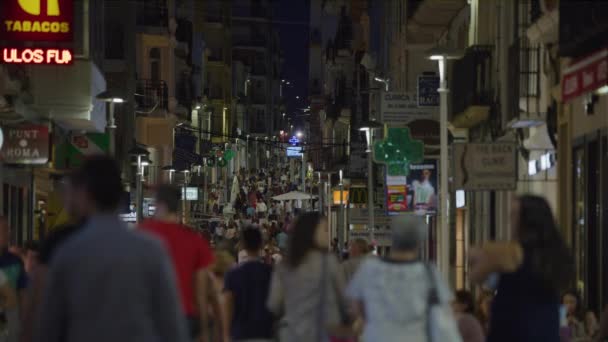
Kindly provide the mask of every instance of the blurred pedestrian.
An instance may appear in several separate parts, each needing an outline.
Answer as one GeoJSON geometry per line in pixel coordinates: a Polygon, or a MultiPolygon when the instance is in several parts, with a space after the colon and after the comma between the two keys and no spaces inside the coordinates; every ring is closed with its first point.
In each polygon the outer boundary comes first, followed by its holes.
{"type": "Polygon", "coordinates": [[[34,269],[29,278],[28,296],[28,300],[25,311],[23,314],[23,327],[22,331],[21,342],[28,342],[33,339],[34,325],[35,320],[42,298],[42,293],[45,287],[47,274],[52,259],[59,246],[60,246],[72,236],[81,230],[86,220],[85,214],[77,198],[72,176],[68,175],[63,178],[59,184],[58,189],[61,195],[63,207],[68,216],[68,223],[54,229],[51,232],[41,244],[38,256],[38,266],[34,269]]]}
{"type": "MultiPolygon", "coordinates": [[[[218,296],[209,296],[207,286],[209,282],[206,278],[210,277],[208,267],[213,263],[213,256],[208,243],[192,230],[180,223],[181,219],[179,212],[182,193],[180,188],[169,185],[160,185],[156,191],[155,201],[156,209],[154,219],[145,221],[140,226],[141,230],[151,234],[161,240],[164,244],[171,257],[176,274],[178,287],[184,316],[188,320],[190,334],[192,339],[209,335],[203,330],[209,326],[207,314],[209,304],[218,312],[219,304],[218,296]],[[208,298],[212,300],[211,304],[207,302],[208,298]]],[[[223,324],[220,319],[217,324],[223,324]]]]}
{"type": "Polygon", "coordinates": [[[269,290],[272,267],[261,261],[261,252],[263,244],[261,233],[258,229],[246,228],[242,233],[242,242],[247,255],[247,261],[241,264],[227,273],[225,278],[224,293],[227,318],[227,333],[233,341],[254,341],[258,342],[271,341],[273,336],[273,318],[266,306],[269,290]]]}
{"type": "Polygon", "coordinates": [[[161,341],[187,341],[188,337],[184,318],[179,306],[179,301],[171,262],[161,243],[154,239],[129,230],[116,214],[123,195],[121,172],[115,161],[107,157],[99,156],[87,159],[74,175],[75,196],[88,220],[84,228],[69,239],[55,252],[49,273],[41,307],[40,319],[34,340],[39,342],[122,341],[138,342],[161,341]]]}
{"type": "Polygon", "coordinates": [[[280,249],[283,253],[285,253],[288,247],[289,240],[289,236],[288,235],[284,229],[280,229],[282,230],[277,234],[276,238],[277,244],[280,249]]]}
{"type": "Polygon", "coordinates": [[[568,333],[571,342],[575,342],[586,341],[587,337],[586,336],[584,322],[584,311],[581,306],[581,300],[577,291],[573,290],[569,290],[562,295],[562,304],[566,310],[566,314],[568,333]]]}
{"type": "Polygon", "coordinates": [[[369,250],[369,245],[366,239],[361,238],[357,238],[350,243],[348,252],[349,258],[342,263],[341,266],[345,279],[347,283],[351,280],[362,262],[368,254],[369,250]]]}
{"type": "Polygon", "coordinates": [[[28,277],[32,274],[34,269],[38,266],[39,262],[39,253],[40,249],[38,241],[29,241],[25,246],[24,260],[23,260],[26,273],[28,277]]]}
{"type": "Polygon", "coordinates": [[[480,323],[474,315],[475,309],[475,305],[473,295],[468,291],[464,290],[460,290],[455,292],[455,299],[452,305],[455,315],[459,331],[461,335],[463,342],[483,342],[485,339],[483,329],[480,323]]]}
{"type": "Polygon", "coordinates": [[[282,318],[279,331],[280,341],[300,342],[325,341],[330,335],[341,336],[350,334],[348,324],[347,309],[343,298],[344,280],[335,256],[327,253],[328,230],[327,223],[318,213],[305,213],[296,220],[291,232],[286,258],[282,264],[276,267],[272,277],[270,296],[268,302],[269,309],[276,315],[282,318]]]}
{"type": "Polygon", "coordinates": [[[218,320],[227,321],[225,299],[222,295],[226,275],[235,265],[235,259],[232,252],[225,249],[217,249],[216,254],[215,263],[211,266],[212,274],[210,281],[209,288],[212,288],[214,292],[210,292],[209,295],[220,297],[220,311],[211,312],[210,329],[210,341],[214,342],[223,340],[229,340],[229,336],[226,335],[225,323],[221,325],[216,323],[218,320]]]}
{"type": "Polygon", "coordinates": [[[560,301],[559,294],[568,283],[573,274],[573,264],[568,250],[556,226],[552,212],[546,200],[538,196],[527,195],[513,199],[511,216],[513,241],[489,243],[482,247],[471,251],[471,277],[474,281],[483,282],[491,273],[500,273],[498,286],[490,317],[490,330],[487,342],[506,341],[538,341],[555,342],[559,341],[560,321],[559,315],[560,301]]]}
{"type": "Polygon", "coordinates": [[[348,287],[347,296],[355,302],[355,311],[365,322],[361,342],[403,342],[405,336],[412,341],[431,341],[452,342],[461,340],[451,309],[452,293],[436,269],[432,266],[420,260],[420,249],[426,238],[426,225],[420,216],[401,216],[393,219],[391,223],[392,241],[390,256],[386,258],[368,258],[363,261],[348,287]],[[435,321],[431,311],[442,317],[441,323],[435,321]],[[430,333],[437,334],[438,338],[432,339],[430,333]]]}
{"type": "Polygon", "coordinates": [[[20,312],[26,309],[28,299],[26,298],[27,282],[27,276],[22,258],[14,253],[9,251],[10,234],[10,230],[8,222],[4,217],[0,217],[0,271],[7,277],[8,283],[11,289],[17,296],[17,305],[12,306],[5,311],[6,324],[8,335],[7,342],[16,342],[21,332],[20,321],[20,312]]]}

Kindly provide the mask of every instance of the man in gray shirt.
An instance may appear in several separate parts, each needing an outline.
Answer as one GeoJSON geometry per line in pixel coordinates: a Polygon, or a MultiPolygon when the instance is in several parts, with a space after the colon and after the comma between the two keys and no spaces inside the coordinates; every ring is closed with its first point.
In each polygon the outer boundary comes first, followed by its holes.
{"type": "Polygon", "coordinates": [[[70,237],[57,251],[52,261],[35,334],[36,342],[108,342],[159,342],[188,341],[188,336],[177,293],[173,271],[168,257],[160,241],[128,230],[125,224],[119,220],[116,214],[123,192],[119,168],[113,160],[106,157],[95,157],[86,161],[73,177],[76,196],[82,213],[89,218],[82,230],[70,237]]]}

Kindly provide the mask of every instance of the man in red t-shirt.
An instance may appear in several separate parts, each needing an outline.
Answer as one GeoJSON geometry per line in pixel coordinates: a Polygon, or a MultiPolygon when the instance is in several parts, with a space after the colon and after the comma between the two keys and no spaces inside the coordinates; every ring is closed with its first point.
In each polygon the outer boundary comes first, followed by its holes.
{"type": "MultiPolygon", "coordinates": [[[[179,208],[182,194],[180,188],[168,185],[162,185],[157,189],[156,198],[156,211],[155,218],[142,223],[140,229],[150,233],[163,241],[171,257],[176,274],[182,307],[190,325],[190,330],[193,338],[204,336],[203,341],[207,341],[209,336],[207,329],[209,325],[208,318],[208,308],[207,299],[211,299],[211,305],[215,312],[219,313],[219,301],[217,296],[209,286],[210,282],[207,269],[213,261],[213,256],[208,242],[196,233],[180,223],[179,208]]],[[[217,324],[222,325],[221,314],[216,314],[217,324]]]]}

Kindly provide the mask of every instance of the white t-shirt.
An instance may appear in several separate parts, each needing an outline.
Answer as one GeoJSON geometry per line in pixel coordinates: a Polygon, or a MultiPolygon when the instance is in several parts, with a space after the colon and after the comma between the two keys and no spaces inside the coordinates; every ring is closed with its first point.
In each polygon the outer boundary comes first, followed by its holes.
{"type": "MultiPolygon", "coordinates": [[[[431,281],[424,263],[416,261],[409,262],[391,261],[369,256],[361,265],[355,274],[346,291],[347,296],[354,300],[362,302],[365,309],[366,324],[363,335],[362,341],[367,342],[375,341],[392,342],[403,342],[403,336],[408,336],[408,340],[415,341],[427,341],[426,329],[428,297],[431,281]]],[[[431,267],[440,302],[443,308],[451,312],[450,303],[452,299],[451,291],[442,279],[435,267],[431,267]]]]}
{"type": "Polygon", "coordinates": [[[267,211],[267,207],[265,203],[263,202],[258,202],[256,206],[256,212],[261,213],[263,213],[267,211]]]}

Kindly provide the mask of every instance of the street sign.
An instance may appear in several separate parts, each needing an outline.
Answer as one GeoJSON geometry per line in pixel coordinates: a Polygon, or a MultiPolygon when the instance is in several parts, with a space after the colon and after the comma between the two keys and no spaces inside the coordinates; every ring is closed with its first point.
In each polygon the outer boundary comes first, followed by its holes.
{"type": "Polygon", "coordinates": [[[419,107],[438,107],[440,104],[440,98],[438,90],[440,81],[438,76],[433,74],[431,75],[422,75],[418,76],[418,101],[417,103],[419,107]]]}
{"type": "Polygon", "coordinates": [[[455,188],[459,189],[472,191],[479,190],[515,190],[517,181],[517,148],[515,143],[469,143],[467,144],[454,144],[454,158],[455,188]]]}
{"type": "Polygon", "coordinates": [[[382,116],[381,121],[389,126],[394,125],[404,125],[414,120],[427,119],[438,120],[438,110],[434,107],[419,107],[416,92],[383,92],[381,95],[381,110],[382,116]]]}
{"type": "Polygon", "coordinates": [[[1,156],[4,163],[9,164],[26,164],[31,165],[48,163],[49,157],[49,130],[47,125],[38,125],[26,124],[24,125],[4,127],[5,140],[1,150],[1,156]]]}

